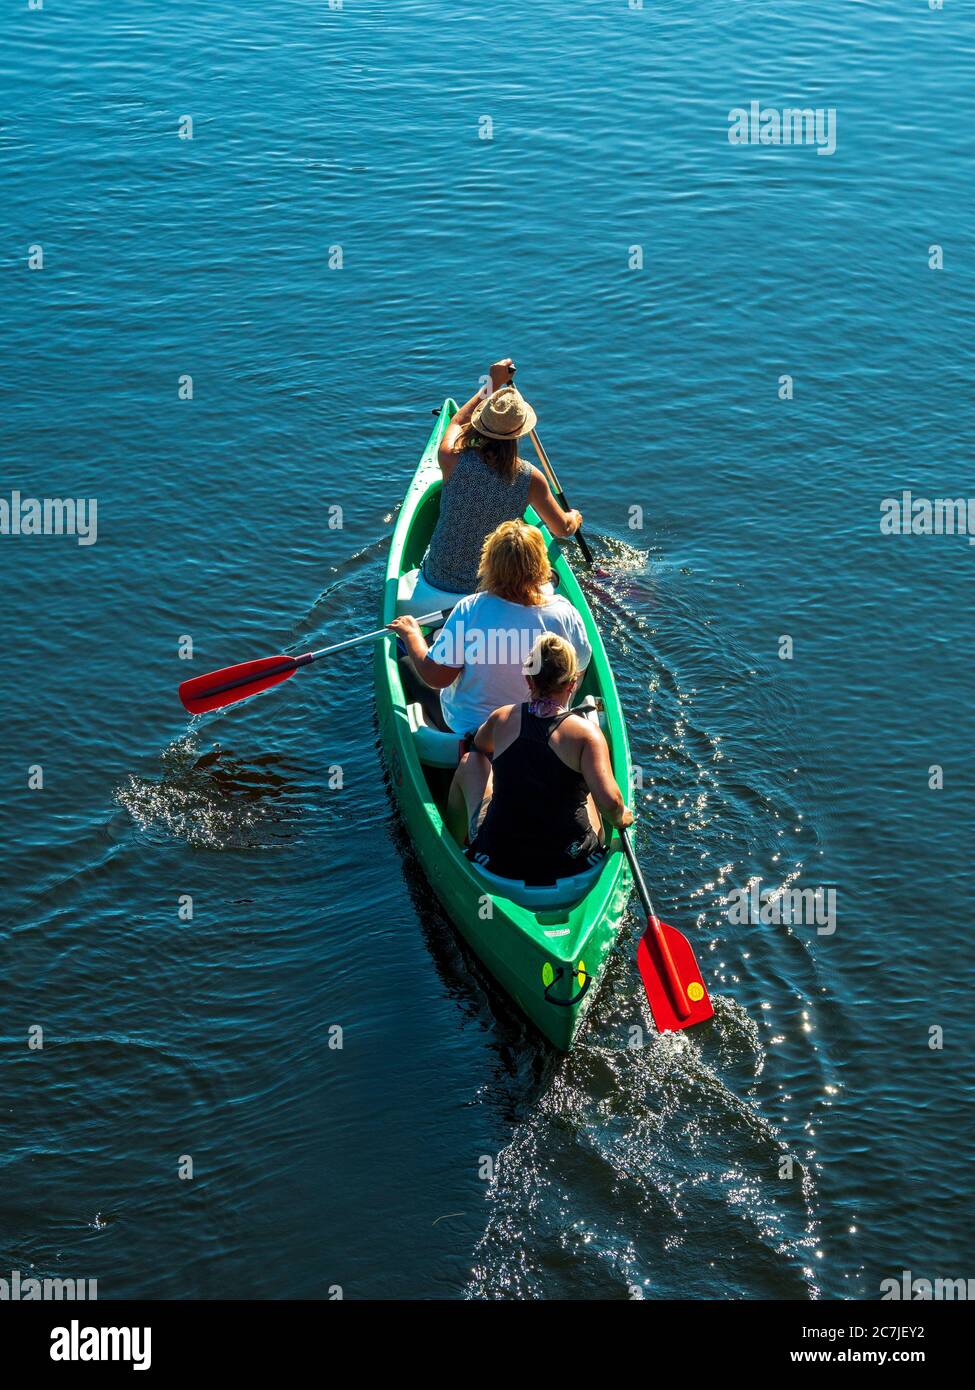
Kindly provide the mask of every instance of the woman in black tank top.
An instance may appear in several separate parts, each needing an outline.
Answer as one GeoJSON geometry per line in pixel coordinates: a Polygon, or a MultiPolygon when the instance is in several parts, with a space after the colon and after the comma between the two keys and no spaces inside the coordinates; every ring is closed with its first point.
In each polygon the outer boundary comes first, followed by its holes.
{"type": "Polygon", "coordinates": [[[549,634],[538,640],[525,671],[531,699],[522,705],[498,708],[479,729],[453,780],[448,807],[449,826],[459,841],[469,838],[468,857],[491,873],[541,886],[585,871],[603,855],[601,825],[595,804],[615,826],[633,822],[613,776],[607,744],[599,728],[568,707],[579,676],[574,649],[563,638],[549,634]],[[575,737],[556,741],[565,758],[552,743],[553,735],[569,724],[575,737]]]}
{"type": "Polygon", "coordinates": [[[550,702],[532,701],[520,706],[521,729],[515,741],[492,760],[492,796],[468,854],[472,860],[498,875],[541,885],[578,873],[591,866],[603,852],[598,834],[591,823],[588,809],[589,789],[584,776],[567,765],[549,744],[551,735],[565,720],[585,718],[570,711],[543,715],[550,702]]]}

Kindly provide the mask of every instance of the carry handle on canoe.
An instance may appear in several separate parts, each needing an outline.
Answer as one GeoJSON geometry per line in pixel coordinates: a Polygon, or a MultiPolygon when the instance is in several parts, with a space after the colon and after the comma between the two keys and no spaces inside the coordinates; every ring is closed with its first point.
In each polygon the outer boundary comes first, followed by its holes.
{"type": "Polygon", "coordinates": [[[544,989],[544,997],[547,1002],[562,1007],[573,1007],[583,999],[590,987],[592,977],[586,970],[573,969],[572,975],[584,974],[585,979],[577,994],[567,999],[553,997],[550,992],[566,974],[565,968],[561,965],[554,968],[554,976],[552,980],[544,989]]]}

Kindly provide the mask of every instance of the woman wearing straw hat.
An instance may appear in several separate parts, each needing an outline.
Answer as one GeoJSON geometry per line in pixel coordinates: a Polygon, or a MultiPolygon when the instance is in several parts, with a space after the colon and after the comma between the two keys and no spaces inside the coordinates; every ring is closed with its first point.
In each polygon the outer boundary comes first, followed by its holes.
{"type": "Polygon", "coordinates": [[[510,357],[492,365],[489,385],[458,409],[443,435],[438,457],[444,480],[439,517],[422,566],[422,577],[433,589],[467,595],[475,590],[484,540],[502,523],[521,518],[529,502],[554,537],[568,537],[583,524],[580,512],[562,510],[541,471],[518,457],[518,440],[535,428],[536,413],[510,381],[515,369],[510,357]]]}

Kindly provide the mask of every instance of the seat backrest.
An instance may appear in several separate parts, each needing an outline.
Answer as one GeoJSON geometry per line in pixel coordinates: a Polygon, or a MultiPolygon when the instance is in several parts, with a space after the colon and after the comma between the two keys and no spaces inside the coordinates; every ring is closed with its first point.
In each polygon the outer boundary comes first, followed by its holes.
{"type": "Polygon", "coordinates": [[[451,610],[463,595],[434,588],[424,578],[420,569],[405,571],[400,577],[397,594],[397,614],[400,616],[408,614],[418,618],[439,610],[451,610]]]}
{"type": "Polygon", "coordinates": [[[530,886],[519,880],[507,879],[490,872],[475,864],[474,869],[498,895],[508,897],[516,903],[536,911],[554,908],[571,906],[581,900],[593,885],[601,872],[603,864],[599,863],[584,872],[558,880],[552,885],[530,886]]]}
{"type": "Polygon", "coordinates": [[[419,703],[412,703],[407,706],[407,713],[413,734],[416,752],[420,762],[428,766],[447,768],[455,768],[459,762],[460,752],[460,738],[456,733],[441,731],[431,726],[426,719],[424,710],[419,703]]]}

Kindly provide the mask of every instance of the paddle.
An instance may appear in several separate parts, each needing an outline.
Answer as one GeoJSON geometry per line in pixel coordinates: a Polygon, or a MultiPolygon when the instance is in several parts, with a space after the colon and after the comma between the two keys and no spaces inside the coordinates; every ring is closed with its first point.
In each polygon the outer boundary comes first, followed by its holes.
{"type": "Polygon", "coordinates": [[[647,915],[647,928],[638,946],[637,961],[658,1031],[685,1029],[713,1017],[713,1008],[690,944],[678,930],[660,920],[656,915],[626,828],[619,831],[642,906],[647,915]]]}
{"type": "MultiPolygon", "coordinates": [[[[554,470],[538,436],[537,430],[531,429],[530,436],[534,448],[554,494],[565,512],[573,510],[570,506],[562,489],[554,470]]],[[[594,568],[594,557],[580,528],[573,533],[573,537],[578,543],[589,568],[594,568]]]]}
{"type": "MultiPolygon", "coordinates": [[[[186,680],[179,687],[179,697],[190,714],[199,714],[247,699],[290,678],[297,670],[326,656],[381,637],[389,631],[386,626],[324,648],[308,652],[298,656],[279,655],[237,664],[186,680]]],[[[450,614],[447,608],[417,619],[421,626],[444,621],[450,614]]]]}
{"type": "MultiPolygon", "coordinates": [[[[554,494],[565,511],[572,511],[552,465],[538,435],[537,430],[531,429],[530,434],[531,441],[554,494]]],[[[580,529],[572,534],[578,544],[589,567],[594,568],[594,557],[580,529]]],[[[513,384],[516,369],[513,365],[509,370],[509,383],[513,384]]]]}

